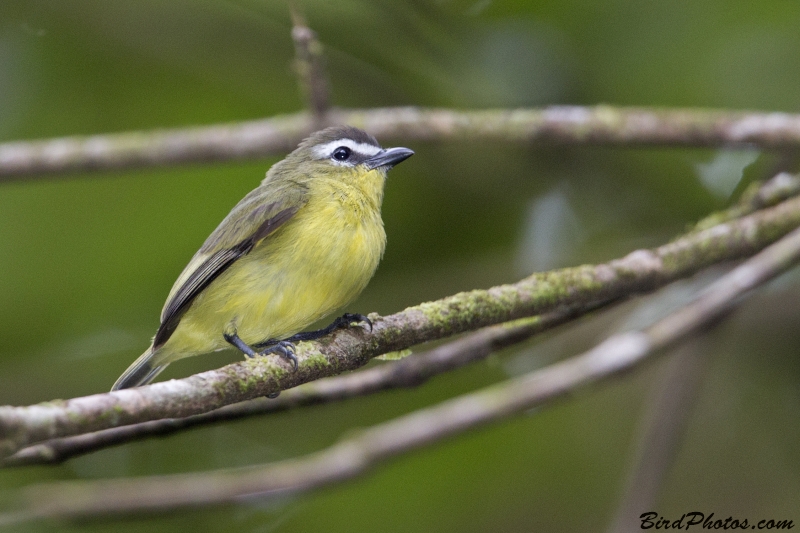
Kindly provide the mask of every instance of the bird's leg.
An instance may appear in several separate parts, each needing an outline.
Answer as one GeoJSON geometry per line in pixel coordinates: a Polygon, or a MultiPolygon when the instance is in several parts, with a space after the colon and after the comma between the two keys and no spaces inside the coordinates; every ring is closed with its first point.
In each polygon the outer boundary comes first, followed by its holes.
{"type": "Polygon", "coordinates": [[[252,358],[258,356],[257,352],[240,338],[234,328],[233,332],[224,332],[223,337],[226,341],[244,353],[248,357],[252,358]]]}
{"type": "Polygon", "coordinates": [[[265,355],[271,353],[277,353],[284,358],[289,360],[293,365],[296,371],[299,364],[294,352],[295,348],[294,343],[318,339],[331,333],[336,330],[347,328],[354,324],[366,323],[372,331],[372,323],[369,318],[360,314],[347,313],[337,318],[327,327],[314,331],[298,333],[282,340],[276,339],[270,339],[255,344],[251,347],[246,345],[237,337],[232,341],[226,335],[226,340],[237,347],[251,357],[254,357],[234,342],[236,339],[253,352],[253,348],[260,351],[256,355],[265,355]]]}
{"type": "Polygon", "coordinates": [[[372,322],[364,315],[352,313],[347,313],[337,318],[328,326],[318,330],[298,333],[284,340],[291,342],[298,342],[318,339],[331,333],[339,329],[347,328],[355,324],[363,323],[369,326],[370,331],[372,331],[372,322]]]}
{"type": "Polygon", "coordinates": [[[298,360],[294,353],[294,346],[291,342],[285,341],[273,340],[273,339],[257,344],[252,347],[242,340],[235,330],[223,332],[223,337],[226,341],[240,350],[248,357],[252,358],[258,356],[263,356],[272,353],[276,353],[293,364],[294,371],[298,369],[298,360]],[[260,349],[265,346],[268,346],[264,349],[257,352],[254,348],[260,349]]]}

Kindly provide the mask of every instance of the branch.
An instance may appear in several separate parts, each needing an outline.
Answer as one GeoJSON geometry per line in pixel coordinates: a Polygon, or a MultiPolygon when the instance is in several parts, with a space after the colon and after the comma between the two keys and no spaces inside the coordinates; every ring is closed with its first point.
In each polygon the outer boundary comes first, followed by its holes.
{"type": "Polygon", "coordinates": [[[104,448],[154,436],[162,436],[196,426],[282,411],[303,406],[322,404],[371,394],[390,389],[416,387],[435,376],[480,360],[501,349],[522,342],[543,331],[550,329],[614,302],[605,301],[596,304],[557,311],[531,318],[521,319],[523,324],[512,323],[488,327],[424,353],[411,355],[401,360],[355,373],[323,379],[286,391],[276,399],[261,398],[228,406],[199,415],[177,419],[163,419],[52,440],[23,449],[0,462],[3,467],[59,463],[76,456],[93,452],[104,448]]]}
{"type": "Polygon", "coordinates": [[[292,36],[295,47],[295,54],[294,69],[299,81],[300,87],[314,116],[315,120],[321,125],[324,121],[324,116],[329,106],[329,92],[327,80],[325,73],[323,48],[317,37],[316,33],[308,27],[304,19],[295,8],[291,5],[291,14],[293,23],[292,36]]]}
{"type": "Polygon", "coordinates": [[[67,137],[47,140],[0,143],[0,180],[82,171],[123,169],[205,162],[261,158],[290,151],[305,137],[322,125],[349,124],[363,128],[378,137],[405,141],[481,140],[578,145],[726,147],[758,146],[767,149],[800,148],[800,115],[783,113],[763,113],[720,110],[556,106],[542,109],[498,109],[465,111],[415,108],[331,109],[320,122],[307,112],[244,122],[178,129],[67,137]]]}
{"type": "Polygon", "coordinates": [[[204,473],[115,480],[59,482],[30,486],[22,490],[24,508],[7,521],[47,517],[69,518],[148,511],[160,511],[230,502],[246,498],[274,496],[308,490],[350,479],[390,458],[552,401],[586,385],[633,368],[663,348],[672,345],[720,319],[742,301],[740,297],[793,266],[800,258],[800,232],[800,227],[709,286],[697,299],[646,329],[613,335],[589,351],[560,363],[374,426],[321,451],[299,458],[266,465],[204,473]]]}
{"type": "MultiPolygon", "coordinates": [[[[321,379],[287,391],[278,400],[261,398],[228,406],[198,415],[177,419],[169,418],[103,430],[97,432],[51,440],[25,448],[0,462],[3,467],[60,463],[73,457],[93,452],[107,447],[156,436],[163,436],[197,426],[281,411],[298,407],[343,400],[392,388],[417,386],[436,375],[484,358],[495,351],[517,342],[521,342],[541,331],[554,327],[593,310],[595,305],[538,316],[526,326],[511,328],[507,325],[489,327],[428,352],[413,355],[395,363],[363,371],[356,374],[321,379]]],[[[694,230],[699,231],[776,204],[800,193],[800,179],[782,171],[764,183],[754,182],[737,203],[729,209],[710,215],[695,225],[694,230]]]]}
{"type": "Polygon", "coordinates": [[[555,310],[650,291],[677,279],[689,276],[712,264],[749,256],[800,225],[800,198],[793,198],[775,206],[703,231],[695,232],[655,249],[638,251],[604,264],[582,266],[535,274],[516,283],[461,293],[437,301],[425,303],[385,317],[369,315],[375,326],[371,333],[356,329],[342,330],[320,341],[297,344],[299,367],[295,372],[282,361],[270,357],[255,358],[179,380],[172,380],[138,388],[22,407],[0,407],[0,458],[8,457],[22,448],[42,441],[163,418],[180,418],[209,411],[219,407],[267,395],[318,379],[358,368],[378,355],[487,326],[555,310]]]}
{"type": "Polygon", "coordinates": [[[630,465],[630,472],[613,521],[608,529],[608,533],[631,533],[641,531],[639,518],[643,510],[656,508],[658,497],[684,436],[689,417],[699,391],[705,381],[708,359],[706,339],[702,336],[693,342],[686,342],[670,358],[668,364],[659,375],[657,388],[653,392],[647,411],[640,424],[635,454],[630,465]]]}
{"type": "Polygon", "coordinates": [[[693,231],[701,231],[722,223],[750,214],[765,207],[772,206],[800,194],[800,179],[787,172],[781,172],[765,182],[754,182],[744,191],[736,204],[725,210],[711,214],[695,224],[693,231]]]}

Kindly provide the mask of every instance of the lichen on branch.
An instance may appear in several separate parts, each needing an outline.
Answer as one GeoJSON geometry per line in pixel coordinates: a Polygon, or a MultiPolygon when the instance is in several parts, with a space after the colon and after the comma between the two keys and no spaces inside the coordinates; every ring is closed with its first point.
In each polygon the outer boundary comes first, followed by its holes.
{"type": "Polygon", "coordinates": [[[299,367],[297,371],[271,358],[256,358],[179,380],[173,380],[138,388],[24,407],[0,407],[0,458],[7,457],[22,448],[38,442],[156,419],[185,417],[246,400],[264,396],[314,380],[360,367],[376,356],[486,326],[569,306],[626,296],[651,290],[677,279],[688,276],[712,264],[749,256],[800,225],[800,198],[792,198],[769,208],[699,231],[695,231],[655,249],[635,251],[622,258],[598,265],[587,265],[534,274],[516,283],[460,293],[437,301],[424,303],[389,316],[369,315],[374,324],[373,332],[357,329],[343,330],[328,338],[298,345],[299,367]]]}

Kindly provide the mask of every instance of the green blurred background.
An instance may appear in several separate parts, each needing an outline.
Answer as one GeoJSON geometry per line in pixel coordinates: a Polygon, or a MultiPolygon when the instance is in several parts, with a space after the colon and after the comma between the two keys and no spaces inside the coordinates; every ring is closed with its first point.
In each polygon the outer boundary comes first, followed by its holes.
{"type": "MultiPolygon", "coordinates": [[[[307,0],[298,4],[325,46],[334,105],[356,107],[410,105],[468,108],[587,104],[722,107],[798,112],[800,105],[800,3],[792,1],[697,0],[693,2],[585,1],[307,0]]],[[[407,143],[418,155],[391,173],[383,206],[389,246],[376,277],[351,311],[387,313],[459,291],[515,281],[529,272],[614,258],[638,247],[659,245],[711,210],[723,208],[748,180],[762,177],[776,157],[754,151],[550,147],[456,142],[435,144],[407,143]]],[[[67,176],[0,184],[0,404],[20,405],[105,391],[147,345],[172,282],[202,241],[236,202],[257,184],[275,158],[260,161],[67,176]]],[[[0,7],[0,141],[230,122],[299,111],[303,105],[292,70],[289,7],[282,1],[3,1],[0,7]]],[[[345,485],[287,499],[119,521],[28,525],[19,531],[133,532],[182,531],[290,532],[299,531],[597,531],[613,519],[651,391],[663,380],[664,358],[622,378],[580,392],[560,403],[410,454],[345,485]]],[[[798,276],[788,275],[769,286],[713,332],[699,355],[709,358],[703,382],[656,511],[671,518],[696,510],[722,516],[800,520],[800,392],[798,276]]],[[[109,449],[56,466],[0,471],[0,503],[10,501],[17,487],[37,481],[187,472],[272,461],[321,449],[350,432],[575,354],[637,317],[668,305],[657,296],[566,328],[414,389],[215,426],[109,449]]],[[[172,364],[163,378],[181,377],[240,359],[231,351],[172,364]]]]}

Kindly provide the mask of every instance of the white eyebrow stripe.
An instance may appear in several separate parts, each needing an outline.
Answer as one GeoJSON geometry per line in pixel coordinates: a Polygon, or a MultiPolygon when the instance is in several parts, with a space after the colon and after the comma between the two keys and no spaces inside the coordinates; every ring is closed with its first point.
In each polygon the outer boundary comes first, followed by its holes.
{"type": "Polygon", "coordinates": [[[345,138],[317,145],[313,147],[313,152],[316,158],[323,159],[330,157],[334,149],[343,146],[350,148],[353,151],[369,157],[373,156],[382,151],[382,149],[371,144],[363,143],[358,143],[350,139],[345,138]]]}

